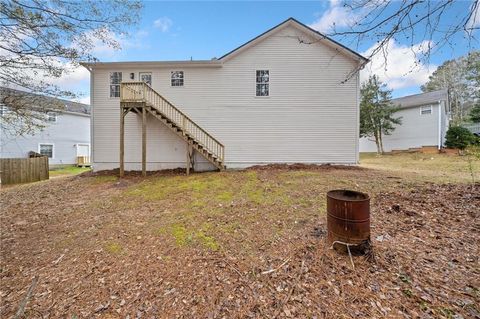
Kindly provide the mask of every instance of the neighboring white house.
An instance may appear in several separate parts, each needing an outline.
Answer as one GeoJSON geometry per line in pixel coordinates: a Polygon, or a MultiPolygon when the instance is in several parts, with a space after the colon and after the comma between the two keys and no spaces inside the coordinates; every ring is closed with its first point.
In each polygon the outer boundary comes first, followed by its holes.
{"type": "MultiPolygon", "coordinates": [[[[0,158],[23,158],[28,157],[28,152],[33,151],[48,156],[50,165],[76,164],[77,156],[90,156],[90,107],[89,105],[63,100],[57,100],[65,105],[65,111],[57,112],[48,112],[48,118],[46,127],[32,135],[19,136],[15,135],[8,130],[4,129],[3,125],[0,126],[0,158]]],[[[9,112],[8,107],[3,106],[0,111],[0,121],[6,112],[9,112]]]]}
{"type": "MultiPolygon", "coordinates": [[[[442,148],[445,141],[445,135],[449,125],[449,107],[447,90],[440,90],[431,92],[402,97],[403,98],[391,99],[393,103],[401,108],[393,117],[402,117],[402,124],[395,127],[391,135],[384,135],[383,140],[384,150],[387,152],[398,150],[406,150],[414,148],[432,147],[442,148]]],[[[360,138],[360,152],[376,152],[377,148],[373,138],[360,138]]]]}
{"type": "MultiPolygon", "coordinates": [[[[92,162],[94,170],[119,168],[120,155],[121,97],[121,88],[130,89],[135,86],[124,82],[144,81],[160,95],[154,92],[155,98],[146,105],[157,105],[157,111],[148,112],[146,123],[146,170],[185,167],[189,132],[182,131],[183,123],[170,124],[174,120],[170,114],[160,112],[162,97],[183,112],[199,126],[224,145],[224,164],[228,168],[242,168],[257,164],[280,163],[323,163],[354,164],[358,162],[359,120],[359,78],[357,72],[368,60],[362,56],[295,20],[291,18],[217,59],[198,61],[174,61],[87,63],[82,64],[91,71],[92,139],[92,162]],[[158,120],[162,117],[166,119],[164,123],[158,120]]],[[[142,166],[142,118],[140,109],[140,115],[130,112],[125,117],[125,170],[139,170],[142,166]]],[[[205,170],[214,168],[196,148],[194,168],[198,170],[205,170]]],[[[138,89],[135,94],[144,94],[142,89],[138,89]]]]}

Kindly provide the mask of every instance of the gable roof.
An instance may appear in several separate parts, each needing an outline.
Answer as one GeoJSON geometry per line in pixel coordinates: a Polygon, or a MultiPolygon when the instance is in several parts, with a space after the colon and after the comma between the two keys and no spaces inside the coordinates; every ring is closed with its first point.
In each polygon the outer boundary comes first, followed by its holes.
{"type": "Polygon", "coordinates": [[[358,53],[345,46],[321,33],[291,17],[240,46],[234,49],[217,59],[205,60],[165,61],[136,61],[114,62],[82,62],[80,64],[88,69],[95,68],[107,67],[116,65],[126,67],[142,67],[157,66],[174,67],[221,67],[223,62],[228,60],[234,56],[256,44],[266,38],[280,29],[290,25],[302,30],[308,34],[319,40],[325,40],[325,44],[354,59],[357,60],[363,64],[367,63],[369,60],[358,53]]]}
{"type": "Polygon", "coordinates": [[[448,101],[448,92],[445,88],[444,90],[440,90],[429,92],[412,95],[407,96],[394,99],[391,100],[391,102],[403,108],[425,105],[430,104],[437,103],[440,101],[448,101]]]}
{"type": "Polygon", "coordinates": [[[244,50],[245,50],[261,41],[266,38],[279,29],[285,27],[289,25],[296,27],[302,30],[311,35],[319,40],[324,40],[330,46],[344,53],[349,56],[359,60],[364,63],[367,63],[369,60],[363,56],[358,53],[334,40],[306,25],[300,22],[292,17],[291,17],[286,20],[268,30],[263,33],[231,51],[219,58],[219,60],[226,60],[234,55],[239,53],[244,50]]]}
{"type": "MultiPolygon", "coordinates": [[[[62,99],[45,96],[38,94],[22,91],[5,87],[0,87],[0,92],[4,97],[13,96],[18,98],[29,97],[35,98],[42,103],[51,103],[57,105],[64,105],[63,110],[59,111],[64,112],[74,113],[82,115],[91,115],[91,109],[90,105],[85,104],[71,101],[62,99]]],[[[57,110],[57,107],[54,109],[57,110]]]]}

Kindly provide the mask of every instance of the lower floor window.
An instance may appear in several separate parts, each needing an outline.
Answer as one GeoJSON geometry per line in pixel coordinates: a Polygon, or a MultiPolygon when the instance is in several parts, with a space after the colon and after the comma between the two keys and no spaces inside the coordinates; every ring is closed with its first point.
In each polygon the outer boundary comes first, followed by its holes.
{"type": "Polygon", "coordinates": [[[53,144],[40,144],[39,147],[39,153],[42,155],[46,156],[50,158],[53,158],[53,144]]]}

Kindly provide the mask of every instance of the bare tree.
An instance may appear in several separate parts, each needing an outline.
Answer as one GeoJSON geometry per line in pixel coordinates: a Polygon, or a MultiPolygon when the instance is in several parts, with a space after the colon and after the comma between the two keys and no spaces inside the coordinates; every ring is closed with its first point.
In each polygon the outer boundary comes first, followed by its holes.
{"type": "MultiPolygon", "coordinates": [[[[416,61],[410,72],[420,63],[429,61],[432,54],[447,47],[455,48],[457,38],[466,39],[469,46],[473,47],[478,41],[475,35],[480,28],[480,0],[464,1],[442,0],[403,0],[399,1],[385,0],[344,0],[342,4],[351,20],[348,25],[338,27],[334,24],[327,35],[346,41],[353,38],[357,45],[366,41],[375,45],[369,52],[367,58],[371,58],[378,55],[383,55],[385,68],[387,67],[388,47],[390,40],[396,40],[405,43],[406,40],[413,48],[416,43],[423,43],[421,50],[413,52],[416,56],[416,61]],[[466,10],[459,10],[458,6],[466,7],[466,10]]],[[[352,75],[356,73],[358,69],[353,71],[352,75]]]]}
{"type": "MultiPolygon", "coordinates": [[[[121,0],[98,1],[94,0],[69,1],[65,0],[46,1],[42,0],[1,0],[0,5],[0,85],[29,92],[51,96],[72,98],[76,94],[62,89],[52,81],[67,74],[82,61],[97,61],[92,52],[96,43],[119,49],[118,35],[127,35],[128,28],[139,20],[139,16],[142,6],[139,1],[121,0]]],[[[2,96],[1,101],[16,112],[8,113],[12,116],[17,115],[17,124],[24,123],[18,132],[29,132],[36,127],[42,127],[42,117],[38,112],[45,112],[45,107],[32,104],[41,102],[34,99],[29,103],[28,96],[20,97],[18,92],[13,96],[2,96]]],[[[49,108],[53,109],[57,107],[55,103],[49,103],[49,108]]],[[[2,95],[12,92],[3,90],[2,95]]],[[[7,120],[2,120],[2,125],[6,125],[7,120]]],[[[12,123],[16,120],[11,118],[8,122],[12,123]]]]}

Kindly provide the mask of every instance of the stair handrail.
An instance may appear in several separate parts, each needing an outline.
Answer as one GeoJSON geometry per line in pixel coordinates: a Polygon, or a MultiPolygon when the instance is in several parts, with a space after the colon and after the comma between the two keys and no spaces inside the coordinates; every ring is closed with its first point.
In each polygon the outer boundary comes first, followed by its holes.
{"type": "Polygon", "coordinates": [[[176,125],[182,128],[184,133],[187,133],[192,136],[198,141],[208,150],[213,154],[223,163],[224,161],[224,145],[196,123],[188,116],[176,107],[164,97],[156,91],[150,86],[144,82],[128,81],[130,82],[121,82],[120,98],[122,102],[138,102],[149,103],[158,111],[162,113],[170,120],[176,123],[176,125]],[[170,109],[165,112],[162,107],[166,104],[170,109]],[[208,139],[202,139],[201,134],[203,133],[208,139]],[[164,104],[157,105],[159,102],[164,104]],[[198,130],[201,133],[197,134],[198,130]]]}

